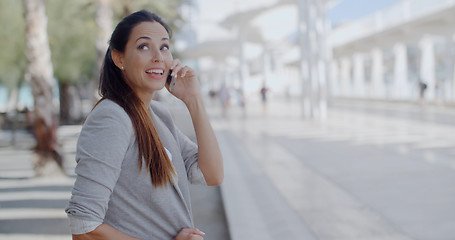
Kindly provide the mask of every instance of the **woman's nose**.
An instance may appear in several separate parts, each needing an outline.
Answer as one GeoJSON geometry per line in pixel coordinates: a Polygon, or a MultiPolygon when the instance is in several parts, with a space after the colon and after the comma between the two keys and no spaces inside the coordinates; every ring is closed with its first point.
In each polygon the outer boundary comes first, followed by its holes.
{"type": "Polygon", "coordinates": [[[160,50],[158,49],[154,49],[152,52],[152,61],[155,62],[159,62],[163,61],[163,57],[160,50]]]}

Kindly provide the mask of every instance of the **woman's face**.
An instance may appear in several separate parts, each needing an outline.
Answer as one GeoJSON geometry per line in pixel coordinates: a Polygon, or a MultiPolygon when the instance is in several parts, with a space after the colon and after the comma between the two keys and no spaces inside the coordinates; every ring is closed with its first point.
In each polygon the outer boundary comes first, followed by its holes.
{"type": "Polygon", "coordinates": [[[125,79],[136,93],[141,100],[146,104],[151,101],[154,92],[161,89],[165,86],[167,76],[173,60],[169,47],[169,35],[163,26],[157,22],[142,22],[134,27],[131,33],[125,49],[124,53],[120,53],[121,63],[120,69],[123,65],[123,72],[125,79]]]}

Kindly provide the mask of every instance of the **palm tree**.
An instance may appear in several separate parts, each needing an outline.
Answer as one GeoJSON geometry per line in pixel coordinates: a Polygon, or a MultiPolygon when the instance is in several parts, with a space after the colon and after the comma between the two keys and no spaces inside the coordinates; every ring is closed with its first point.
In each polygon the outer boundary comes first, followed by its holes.
{"type": "Polygon", "coordinates": [[[57,113],[56,108],[53,103],[53,91],[55,84],[55,80],[53,76],[53,69],[47,32],[47,17],[45,11],[45,4],[43,0],[23,0],[25,16],[26,32],[26,55],[28,64],[26,78],[29,80],[32,87],[34,102],[34,131],[37,143],[34,149],[37,155],[37,159],[34,163],[37,176],[49,175],[55,173],[56,168],[52,167],[56,164],[63,173],[63,157],[59,150],[59,146],[56,133],[57,127],[57,113]]]}
{"type": "Polygon", "coordinates": [[[45,0],[48,21],[47,30],[51,52],[51,57],[53,68],[53,73],[59,84],[60,105],[59,118],[60,124],[71,124],[80,123],[87,112],[84,111],[82,99],[84,91],[92,76],[96,59],[94,42],[99,32],[95,24],[95,20],[93,16],[95,11],[95,5],[92,0],[63,1],[59,0],[45,0]]]}
{"type": "MultiPolygon", "coordinates": [[[[109,38],[113,30],[113,17],[112,0],[96,0],[95,20],[96,24],[99,30],[96,41],[96,49],[97,55],[96,66],[94,70],[92,85],[92,89],[97,89],[98,81],[100,75],[100,71],[108,45],[109,38]]],[[[100,97],[95,92],[93,95],[95,102],[100,97]]]]}

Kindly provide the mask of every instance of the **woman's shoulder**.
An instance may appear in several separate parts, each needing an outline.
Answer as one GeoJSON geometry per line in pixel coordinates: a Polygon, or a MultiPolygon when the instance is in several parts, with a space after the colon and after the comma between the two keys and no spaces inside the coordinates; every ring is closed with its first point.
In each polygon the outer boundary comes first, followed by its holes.
{"type": "Polygon", "coordinates": [[[158,101],[154,100],[152,100],[150,104],[150,106],[153,112],[158,116],[163,119],[163,118],[168,119],[172,119],[172,117],[170,112],[168,108],[162,103],[158,101]]]}
{"type": "Polygon", "coordinates": [[[114,122],[118,122],[124,124],[128,124],[131,122],[129,117],[125,110],[118,104],[111,100],[107,99],[104,99],[97,103],[93,109],[89,114],[87,118],[87,121],[91,120],[100,119],[108,120],[109,119],[114,120],[114,122]]]}
{"type": "Polygon", "coordinates": [[[153,115],[161,120],[167,127],[167,128],[171,129],[171,130],[175,128],[174,121],[173,117],[167,106],[161,102],[154,100],[150,103],[151,112],[152,110],[153,115]]]}
{"type": "Polygon", "coordinates": [[[95,114],[114,113],[123,114],[127,115],[127,114],[121,106],[115,102],[109,99],[103,99],[97,103],[93,109],[90,114],[95,114]]]}

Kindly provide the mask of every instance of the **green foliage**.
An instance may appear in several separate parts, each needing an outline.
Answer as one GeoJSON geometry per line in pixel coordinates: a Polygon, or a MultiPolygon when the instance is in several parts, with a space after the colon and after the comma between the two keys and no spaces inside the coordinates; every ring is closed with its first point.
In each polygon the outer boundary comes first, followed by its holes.
{"type": "Polygon", "coordinates": [[[0,55],[0,83],[11,89],[18,86],[22,81],[26,67],[25,44],[25,21],[23,15],[22,1],[12,0],[0,0],[0,44],[1,48],[0,55]]]}
{"type": "Polygon", "coordinates": [[[170,27],[173,33],[178,32],[182,19],[178,10],[183,0],[157,0],[153,1],[147,0],[137,0],[133,1],[127,0],[113,0],[113,4],[115,16],[114,24],[118,23],[122,18],[136,11],[145,10],[155,13],[163,19],[170,27]]]}
{"type": "Polygon", "coordinates": [[[116,14],[116,18],[117,22],[122,18],[136,11],[142,10],[146,10],[155,13],[164,19],[168,24],[181,20],[178,9],[183,0],[157,0],[153,1],[147,0],[137,0],[133,1],[127,0],[113,0],[114,11],[116,14]]]}
{"type": "MultiPolygon", "coordinates": [[[[96,35],[98,30],[94,18],[96,1],[90,0],[76,0],[72,1],[52,0],[47,0],[48,30],[52,55],[52,59],[54,66],[54,74],[60,82],[65,82],[74,83],[85,79],[86,80],[90,79],[96,60],[96,52],[95,47],[96,35]]],[[[144,9],[156,13],[161,16],[170,24],[174,31],[176,31],[176,23],[181,20],[177,10],[181,0],[158,0],[154,1],[146,0],[112,0],[112,5],[114,12],[114,25],[127,14],[139,10],[144,9]]]]}
{"type": "MultiPolygon", "coordinates": [[[[98,30],[94,18],[96,0],[74,0],[70,1],[58,0],[46,0],[46,12],[48,19],[47,27],[54,73],[60,83],[76,83],[90,79],[95,66],[96,58],[95,42],[98,30]]],[[[10,88],[17,86],[22,82],[27,63],[25,53],[25,24],[22,1],[14,0],[0,0],[0,45],[2,49],[0,53],[0,83],[10,88]]],[[[112,5],[114,12],[114,25],[127,14],[144,9],[158,14],[170,25],[174,33],[178,31],[181,20],[178,10],[182,0],[137,0],[133,1],[127,0],[112,0],[112,5]]]]}
{"type": "Polygon", "coordinates": [[[53,0],[47,0],[48,31],[55,77],[62,83],[74,83],[89,79],[93,71],[95,65],[96,57],[95,43],[97,28],[94,18],[95,5],[94,1],[86,0],[71,1],[53,0]]]}

